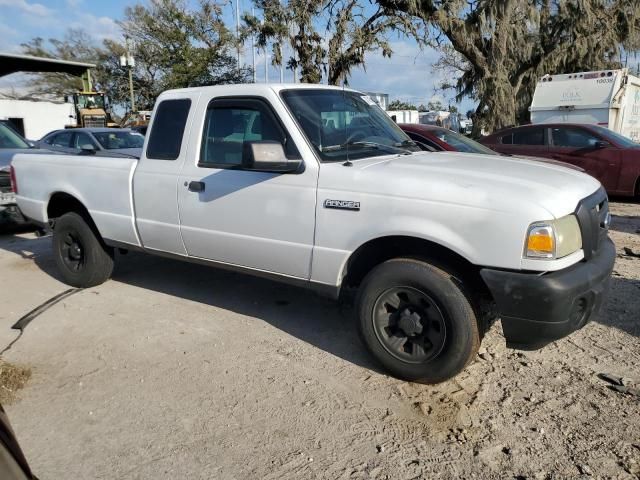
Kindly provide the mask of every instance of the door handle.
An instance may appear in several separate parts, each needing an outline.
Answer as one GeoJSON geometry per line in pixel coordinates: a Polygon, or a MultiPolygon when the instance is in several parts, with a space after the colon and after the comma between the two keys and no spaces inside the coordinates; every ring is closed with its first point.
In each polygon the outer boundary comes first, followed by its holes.
{"type": "Polygon", "coordinates": [[[188,185],[188,190],[191,192],[201,192],[205,191],[205,183],[200,181],[190,181],[188,185]]]}

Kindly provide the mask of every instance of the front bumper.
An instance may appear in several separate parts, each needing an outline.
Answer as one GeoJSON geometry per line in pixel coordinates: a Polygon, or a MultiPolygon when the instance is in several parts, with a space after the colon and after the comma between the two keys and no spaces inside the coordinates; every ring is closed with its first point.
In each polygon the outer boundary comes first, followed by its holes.
{"type": "Polygon", "coordinates": [[[598,313],[607,290],[616,255],[615,246],[607,236],[596,254],[586,261],[582,261],[563,270],[544,274],[524,273],[486,269],[482,269],[480,273],[492,294],[501,317],[504,333],[508,347],[529,350],[538,349],[581,328],[598,313]]]}

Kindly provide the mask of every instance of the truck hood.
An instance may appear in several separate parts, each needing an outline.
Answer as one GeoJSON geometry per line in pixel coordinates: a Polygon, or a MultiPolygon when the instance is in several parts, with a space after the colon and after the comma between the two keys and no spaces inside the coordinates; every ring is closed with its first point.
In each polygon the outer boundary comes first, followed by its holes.
{"type": "Polygon", "coordinates": [[[434,203],[451,203],[489,210],[519,214],[528,206],[530,210],[543,208],[551,217],[558,218],[574,211],[579,201],[600,188],[600,183],[592,177],[578,171],[553,164],[521,158],[453,152],[421,152],[408,155],[376,157],[353,161],[351,168],[339,163],[322,164],[319,187],[329,190],[425,200],[434,203]]]}

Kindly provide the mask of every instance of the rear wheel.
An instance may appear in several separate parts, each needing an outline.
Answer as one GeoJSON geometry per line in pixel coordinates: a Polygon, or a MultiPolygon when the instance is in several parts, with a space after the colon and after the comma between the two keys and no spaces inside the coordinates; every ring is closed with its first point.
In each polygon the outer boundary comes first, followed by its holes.
{"type": "Polygon", "coordinates": [[[113,255],[113,250],[104,245],[97,234],[82,216],[74,212],[70,212],[63,215],[56,221],[53,233],[53,242],[54,260],[64,281],[71,286],[84,288],[98,285],[109,279],[112,273],[114,264],[113,255]]]}
{"type": "Polygon", "coordinates": [[[373,269],[363,281],[358,296],[359,331],[368,350],[381,364],[395,376],[408,380],[426,383],[436,383],[449,379],[461,371],[476,354],[480,343],[477,318],[461,284],[449,273],[426,262],[412,259],[394,259],[383,263],[373,269]]]}

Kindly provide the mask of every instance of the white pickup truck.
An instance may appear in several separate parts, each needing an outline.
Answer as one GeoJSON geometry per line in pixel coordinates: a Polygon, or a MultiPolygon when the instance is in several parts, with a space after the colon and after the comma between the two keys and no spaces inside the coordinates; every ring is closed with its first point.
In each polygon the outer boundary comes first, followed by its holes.
{"type": "Polygon", "coordinates": [[[233,85],[166,91],[157,100],[141,159],[22,154],[13,161],[12,174],[19,207],[28,218],[52,228],[54,258],[64,280],[75,287],[95,286],[110,278],[117,250],[135,250],[240,270],[315,289],[337,298],[354,291],[360,336],[371,354],[395,376],[416,381],[440,382],[458,373],[475,355],[489,318],[501,317],[506,343],[513,348],[534,349],[560,338],[585,325],[600,308],[614,262],[615,249],[607,234],[610,219],[607,197],[599,182],[586,174],[549,164],[500,156],[422,152],[369,97],[355,91],[315,85],[233,85]]]}

